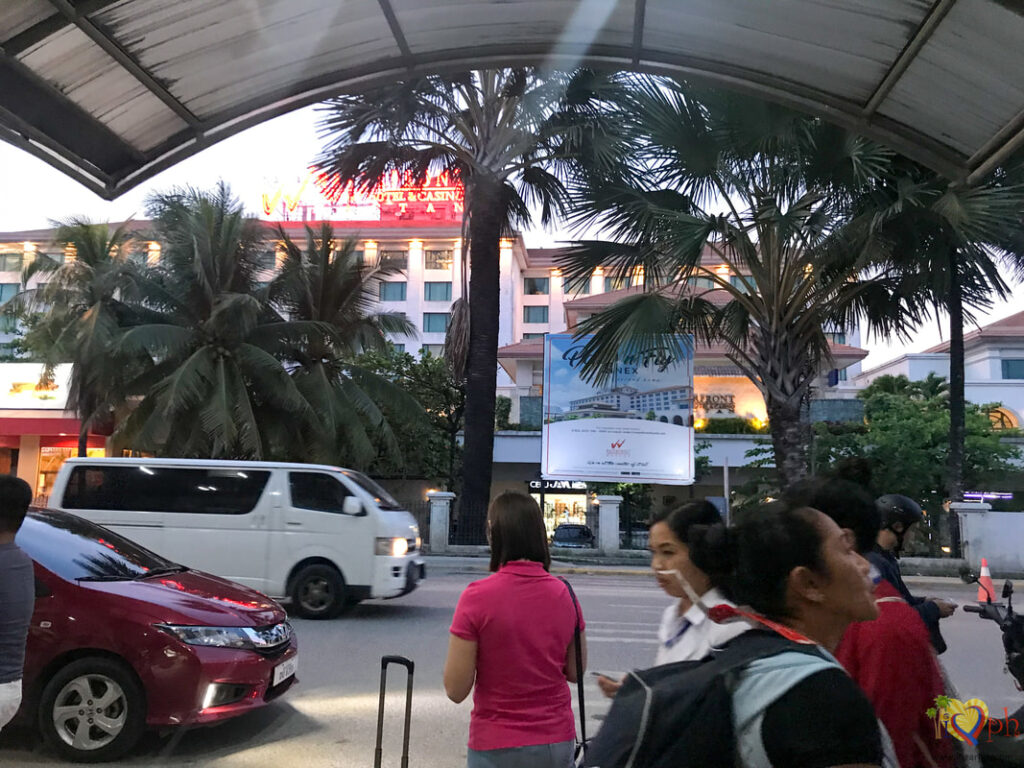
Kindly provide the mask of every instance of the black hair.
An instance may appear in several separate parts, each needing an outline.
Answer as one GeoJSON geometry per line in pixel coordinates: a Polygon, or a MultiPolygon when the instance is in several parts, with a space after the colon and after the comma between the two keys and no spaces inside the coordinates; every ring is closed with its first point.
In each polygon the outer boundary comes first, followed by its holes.
{"type": "Polygon", "coordinates": [[[516,560],[528,560],[541,563],[546,570],[550,570],[550,556],[542,513],[536,501],[530,496],[519,492],[509,491],[501,494],[492,501],[488,509],[487,516],[491,552],[490,570],[496,572],[507,563],[516,560]]]}
{"type": "Polygon", "coordinates": [[[816,522],[816,510],[782,501],[765,505],[730,529],[721,524],[710,526],[695,526],[691,531],[690,558],[698,568],[708,574],[713,585],[720,588],[735,601],[749,606],[759,613],[775,620],[789,616],[786,601],[789,574],[797,567],[806,567],[818,573],[826,573],[822,550],[824,537],[816,522]]]}
{"type": "Polygon", "coordinates": [[[869,553],[875,546],[878,533],[882,526],[882,517],[869,491],[864,486],[845,480],[822,477],[802,481],[785,490],[782,497],[793,506],[810,507],[820,511],[835,521],[840,528],[851,530],[854,534],[858,553],[869,553]]]}
{"type": "Polygon", "coordinates": [[[710,502],[706,500],[690,502],[674,507],[652,513],[648,521],[651,526],[663,521],[678,539],[688,545],[691,527],[698,525],[709,526],[722,523],[722,518],[717,508],[710,502]]]}
{"type": "Polygon", "coordinates": [[[32,492],[29,484],[20,478],[10,475],[0,475],[0,532],[9,533],[17,533],[21,526],[32,499],[32,492]]]}

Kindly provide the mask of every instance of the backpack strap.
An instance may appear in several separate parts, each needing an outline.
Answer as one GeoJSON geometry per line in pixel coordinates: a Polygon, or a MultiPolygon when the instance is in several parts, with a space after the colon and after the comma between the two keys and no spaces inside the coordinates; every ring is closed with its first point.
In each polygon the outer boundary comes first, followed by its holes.
{"type": "Polygon", "coordinates": [[[581,629],[581,613],[579,603],[572,587],[566,579],[560,578],[567,588],[573,604],[575,613],[574,645],[575,653],[575,663],[577,678],[577,689],[580,724],[580,742],[584,753],[587,747],[584,687],[584,676],[582,654],[581,629]]]}

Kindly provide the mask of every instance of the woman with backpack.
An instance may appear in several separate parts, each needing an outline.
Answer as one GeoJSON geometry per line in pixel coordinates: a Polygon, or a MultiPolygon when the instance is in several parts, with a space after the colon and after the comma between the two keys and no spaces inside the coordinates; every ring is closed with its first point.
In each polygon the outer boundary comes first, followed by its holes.
{"type": "MultiPolygon", "coordinates": [[[[749,628],[743,621],[719,626],[707,617],[708,608],[721,604],[731,604],[720,590],[713,586],[708,575],[694,565],[689,555],[690,530],[695,526],[708,526],[722,523],[721,515],[713,504],[703,499],[652,514],[649,529],[649,547],[652,555],[651,564],[659,587],[677,600],[665,609],[658,632],[659,643],[654,664],[661,665],[674,662],[700,659],[749,628]]],[[[618,680],[599,674],[598,685],[606,697],[613,698],[621,687],[625,678],[618,680]]]]}
{"type": "Polygon", "coordinates": [[[443,676],[446,693],[451,700],[460,704],[473,690],[467,768],[567,768],[572,764],[576,734],[568,682],[577,682],[575,633],[579,630],[582,668],[586,665],[585,625],[578,603],[567,584],[549,573],[550,559],[542,514],[536,502],[524,493],[506,492],[493,500],[488,510],[487,522],[493,575],[470,584],[459,598],[450,630],[450,643],[443,676]]]}

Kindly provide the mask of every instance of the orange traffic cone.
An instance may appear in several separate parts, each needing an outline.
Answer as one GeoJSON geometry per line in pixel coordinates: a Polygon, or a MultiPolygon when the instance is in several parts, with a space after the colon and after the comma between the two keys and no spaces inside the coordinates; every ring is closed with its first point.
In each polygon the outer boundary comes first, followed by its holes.
{"type": "Polygon", "coordinates": [[[982,557],[981,564],[981,571],[979,579],[979,587],[977,601],[982,602],[995,601],[995,589],[988,564],[986,559],[982,557]]]}

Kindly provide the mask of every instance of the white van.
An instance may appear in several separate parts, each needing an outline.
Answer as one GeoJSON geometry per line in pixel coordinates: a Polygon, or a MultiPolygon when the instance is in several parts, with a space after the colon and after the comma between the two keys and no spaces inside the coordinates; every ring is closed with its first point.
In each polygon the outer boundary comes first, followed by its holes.
{"type": "Polygon", "coordinates": [[[411,592],[425,575],[418,524],[383,488],[361,473],[332,466],[240,461],[123,458],[104,459],[70,458],[60,470],[48,506],[65,510],[104,525],[181,564],[233,580],[275,597],[290,598],[298,615],[309,618],[330,618],[363,599],[397,597],[411,592]]]}

